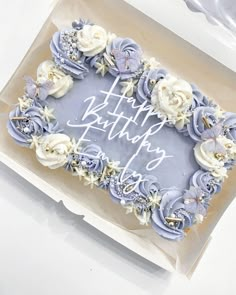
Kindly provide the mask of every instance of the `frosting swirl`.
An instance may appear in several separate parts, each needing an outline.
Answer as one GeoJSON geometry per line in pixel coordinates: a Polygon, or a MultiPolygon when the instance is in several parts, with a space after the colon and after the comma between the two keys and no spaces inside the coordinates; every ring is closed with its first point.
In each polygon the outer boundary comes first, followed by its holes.
{"type": "Polygon", "coordinates": [[[97,25],[84,25],[82,29],[77,32],[77,36],[78,40],[77,44],[78,48],[84,55],[88,57],[96,55],[104,50],[107,44],[108,38],[108,36],[105,30],[101,27],[97,25]]]}
{"type": "Polygon", "coordinates": [[[134,175],[132,170],[128,170],[124,172],[122,171],[111,179],[109,190],[110,194],[113,199],[113,200],[121,202],[120,201],[122,200],[126,202],[134,201],[138,198],[146,198],[150,195],[152,195],[157,192],[159,191],[159,184],[157,183],[157,179],[153,176],[146,175],[144,176],[142,182],[139,177],[134,175]]]}
{"type": "Polygon", "coordinates": [[[142,75],[139,80],[137,85],[136,96],[139,102],[142,103],[147,100],[148,101],[150,102],[151,101],[151,97],[152,91],[157,82],[165,77],[167,73],[166,70],[160,68],[157,68],[153,69],[144,71],[142,75]]]}
{"type": "Polygon", "coordinates": [[[195,158],[198,164],[204,169],[211,172],[213,176],[221,180],[225,177],[227,177],[227,170],[225,164],[230,160],[235,157],[234,150],[235,146],[232,141],[223,136],[219,136],[217,139],[211,138],[205,141],[197,143],[194,148],[194,152],[195,158]]]}
{"type": "Polygon", "coordinates": [[[102,151],[100,147],[94,144],[90,144],[85,147],[80,151],[80,155],[79,159],[81,163],[89,172],[94,172],[92,173],[100,174],[103,172],[104,168],[107,163],[107,161],[102,158],[102,151]]]}
{"type": "Polygon", "coordinates": [[[60,126],[59,122],[55,120],[52,122],[47,122],[47,123],[44,127],[45,132],[43,133],[46,134],[50,134],[61,133],[63,130],[60,126]]]}
{"type": "Polygon", "coordinates": [[[201,139],[202,133],[219,122],[219,120],[216,114],[216,111],[214,107],[205,106],[201,106],[196,108],[193,113],[189,124],[187,126],[188,133],[191,138],[196,142],[201,141],[201,139]],[[206,125],[206,124],[206,119],[208,123],[208,125],[206,125]]]}
{"type": "Polygon", "coordinates": [[[43,119],[41,115],[42,107],[38,105],[33,105],[26,109],[21,111],[20,106],[17,106],[14,110],[10,112],[9,116],[9,120],[7,124],[8,132],[19,145],[27,147],[31,146],[32,136],[41,136],[44,132],[45,127],[47,126],[47,122],[43,119]]]}
{"type": "Polygon", "coordinates": [[[216,179],[213,176],[210,172],[201,170],[197,170],[193,175],[190,180],[190,185],[192,186],[201,188],[202,191],[210,195],[213,195],[218,193],[221,191],[222,183],[222,182],[216,179]]]}
{"type": "Polygon", "coordinates": [[[236,141],[236,115],[235,113],[227,112],[225,114],[225,118],[223,124],[223,128],[225,132],[226,137],[234,141],[236,141]]]}
{"type": "Polygon", "coordinates": [[[67,135],[63,134],[49,134],[51,135],[47,135],[40,138],[38,146],[36,148],[36,155],[38,160],[42,165],[50,168],[51,169],[55,169],[64,166],[67,161],[68,154],[69,154],[72,148],[72,144],[70,139],[67,135]]]}
{"type": "Polygon", "coordinates": [[[122,172],[111,179],[109,189],[110,194],[114,201],[119,201],[124,208],[126,208],[128,214],[129,213],[133,212],[141,224],[148,224],[150,220],[152,210],[158,205],[160,200],[159,191],[159,185],[157,181],[156,177],[148,175],[143,176],[143,179],[140,181],[139,177],[132,174],[134,172],[128,169],[122,177],[122,172]]]}
{"type": "Polygon", "coordinates": [[[192,84],[191,84],[193,96],[193,100],[191,109],[193,110],[198,107],[203,106],[210,106],[211,104],[211,103],[207,97],[202,93],[196,85],[192,84]]]}
{"type": "Polygon", "coordinates": [[[174,189],[163,193],[159,209],[158,206],[153,212],[151,217],[152,221],[152,225],[155,231],[161,236],[168,239],[173,240],[179,240],[183,239],[185,234],[184,230],[189,227],[193,224],[193,216],[185,210],[185,207],[182,192],[176,189],[174,189]]]}
{"type": "Polygon", "coordinates": [[[177,129],[182,129],[188,121],[188,115],[187,113],[190,108],[193,99],[191,86],[186,81],[178,79],[169,75],[162,79],[158,82],[153,89],[151,97],[151,102],[154,108],[158,115],[161,119],[166,119],[172,124],[174,124],[177,129]]]}
{"type": "Polygon", "coordinates": [[[142,52],[140,46],[136,42],[129,38],[120,38],[115,38],[107,45],[105,58],[107,63],[109,66],[109,71],[111,75],[116,76],[120,75],[121,79],[128,79],[137,76],[141,67],[141,60],[142,52]]]}
{"type": "Polygon", "coordinates": [[[50,44],[50,48],[56,65],[60,67],[63,71],[76,79],[83,79],[88,73],[88,68],[84,64],[82,60],[80,60],[81,54],[77,47],[77,30],[73,30],[69,31],[65,31],[59,32],[54,33],[53,37],[50,44]]]}
{"type": "Polygon", "coordinates": [[[53,61],[47,60],[40,64],[37,70],[37,80],[40,84],[48,80],[52,80],[53,84],[48,91],[48,95],[51,95],[55,97],[55,98],[59,98],[65,95],[73,86],[73,80],[70,75],[66,75],[65,73],[58,69],[53,61]]]}

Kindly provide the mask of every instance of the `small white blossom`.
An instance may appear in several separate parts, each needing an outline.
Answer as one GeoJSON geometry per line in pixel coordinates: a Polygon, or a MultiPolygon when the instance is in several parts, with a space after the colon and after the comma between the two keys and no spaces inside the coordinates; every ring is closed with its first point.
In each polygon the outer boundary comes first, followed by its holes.
{"type": "Polygon", "coordinates": [[[53,115],[54,109],[51,108],[50,110],[46,105],[43,110],[40,112],[42,116],[45,121],[50,122],[50,121],[55,119],[55,116],[53,115]]]}
{"type": "Polygon", "coordinates": [[[32,99],[28,98],[25,96],[21,97],[18,98],[19,105],[21,112],[22,112],[27,109],[32,105],[32,101],[33,101],[32,99]]]}
{"type": "Polygon", "coordinates": [[[81,181],[87,174],[86,170],[82,168],[78,167],[74,167],[74,171],[73,176],[78,176],[79,180],[81,181]]]}
{"type": "Polygon", "coordinates": [[[89,173],[86,177],[85,175],[85,180],[84,185],[89,185],[91,189],[93,189],[95,185],[96,187],[99,183],[98,184],[99,177],[92,173],[90,175],[89,173]]]}
{"type": "Polygon", "coordinates": [[[35,136],[33,135],[31,140],[30,141],[30,149],[33,149],[38,147],[40,139],[40,136],[35,136]]]}
{"type": "Polygon", "coordinates": [[[105,63],[103,59],[100,61],[95,63],[95,66],[97,70],[96,69],[96,74],[101,74],[102,77],[104,77],[108,70],[108,67],[105,63]]]}
{"type": "Polygon", "coordinates": [[[128,97],[131,97],[136,89],[136,85],[137,81],[132,80],[134,79],[128,79],[130,80],[120,82],[121,87],[122,85],[121,92],[121,93],[128,97]]]}
{"type": "Polygon", "coordinates": [[[156,68],[161,65],[160,64],[154,57],[152,57],[148,60],[145,60],[144,63],[144,70],[151,70],[156,68]]]}

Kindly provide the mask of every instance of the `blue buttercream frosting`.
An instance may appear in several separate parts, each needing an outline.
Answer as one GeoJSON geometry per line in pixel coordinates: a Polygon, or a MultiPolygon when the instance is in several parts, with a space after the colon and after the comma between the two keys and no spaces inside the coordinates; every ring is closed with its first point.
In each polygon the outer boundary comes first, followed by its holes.
{"type": "Polygon", "coordinates": [[[221,181],[217,181],[211,174],[210,172],[201,170],[197,170],[191,178],[190,181],[190,185],[193,186],[201,188],[202,191],[211,195],[213,195],[220,192],[221,191],[222,183],[221,181]]]}
{"type": "Polygon", "coordinates": [[[178,189],[174,189],[166,192],[162,195],[162,200],[158,209],[158,207],[153,211],[151,219],[152,225],[155,231],[161,236],[167,239],[174,240],[182,240],[185,234],[184,230],[190,227],[193,223],[193,216],[185,210],[185,208],[182,191],[176,190],[178,189]],[[169,222],[167,217],[174,218],[178,218],[179,221],[175,222],[169,222]]]}
{"type": "Polygon", "coordinates": [[[150,102],[151,98],[151,95],[153,88],[158,81],[166,76],[167,72],[166,70],[160,68],[157,69],[153,69],[144,71],[138,82],[137,87],[136,95],[137,99],[140,103],[144,103],[142,102],[146,101],[150,102]]]}
{"type": "Polygon", "coordinates": [[[142,66],[141,60],[142,54],[141,48],[136,42],[129,38],[123,38],[117,37],[112,40],[111,43],[107,45],[106,50],[107,55],[112,58],[112,63],[111,61],[110,65],[108,60],[110,74],[115,77],[119,75],[123,79],[127,79],[135,77],[139,74],[142,66]]]}
{"type": "Polygon", "coordinates": [[[88,72],[88,68],[84,65],[84,59],[80,60],[81,56],[81,52],[77,49],[76,44],[76,30],[72,30],[70,31],[66,31],[58,32],[54,33],[53,37],[50,44],[50,48],[55,62],[64,72],[70,75],[76,79],[82,79],[86,76],[88,72]],[[65,43],[62,39],[66,38],[65,43]],[[68,38],[65,35],[65,34],[70,36],[68,38]],[[72,41],[68,42],[67,38],[72,41]],[[73,40],[74,37],[74,42],[73,40]]]}
{"type": "Polygon", "coordinates": [[[201,136],[203,132],[209,128],[209,127],[206,126],[204,122],[204,118],[207,119],[208,123],[211,127],[215,125],[219,122],[219,120],[216,115],[216,111],[214,107],[204,106],[200,106],[202,107],[197,107],[193,112],[191,119],[190,117],[190,122],[187,126],[187,130],[190,137],[196,142],[201,141],[201,136]]]}

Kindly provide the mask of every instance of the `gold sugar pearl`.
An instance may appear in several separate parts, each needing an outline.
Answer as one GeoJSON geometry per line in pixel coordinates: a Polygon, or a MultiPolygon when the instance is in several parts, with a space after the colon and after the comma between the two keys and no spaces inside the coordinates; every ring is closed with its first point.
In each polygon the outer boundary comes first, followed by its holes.
{"type": "Polygon", "coordinates": [[[154,86],[155,85],[157,81],[154,79],[152,79],[148,82],[150,82],[150,85],[154,86]]]}
{"type": "Polygon", "coordinates": [[[203,197],[201,195],[198,199],[199,202],[203,203],[204,201],[203,197]]]}
{"type": "Polygon", "coordinates": [[[47,152],[54,153],[54,150],[48,146],[46,146],[45,151],[47,152]]]}
{"type": "Polygon", "coordinates": [[[73,167],[76,167],[78,163],[77,161],[72,161],[71,164],[73,167]]]}

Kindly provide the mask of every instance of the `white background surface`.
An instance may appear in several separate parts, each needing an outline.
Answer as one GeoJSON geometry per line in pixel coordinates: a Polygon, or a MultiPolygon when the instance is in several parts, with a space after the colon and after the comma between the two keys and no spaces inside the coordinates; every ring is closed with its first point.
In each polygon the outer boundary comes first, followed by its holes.
{"type": "MultiPolygon", "coordinates": [[[[83,222],[80,217],[74,215],[66,210],[61,203],[57,204],[6,167],[0,163],[0,295],[44,295],[100,294],[104,295],[139,294],[190,294],[236,294],[235,266],[236,262],[235,216],[236,208],[236,201],[231,205],[213,233],[213,239],[190,282],[179,274],[171,274],[148,262],[126,249],[83,222]]],[[[12,0],[6,1],[0,0],[0,89],[5,84],[24,55],[49,12],[52,0],[12,0]]]]}
{"type": "MultiPolygon", "coordinates": [[[[183,0],[124,0],[134,6],[150,17],[157,21],[167,28],[175,33],[182,38],[195,46],[223,64],[230,69],[236,72],[236,35],[222,25],[213,25],[209,22],[204,14],[193,12],[188,8],[183,0]]],[[[220,7],[225,6],[221,3],[224,3],[229,6],[230,1],[235,4],[235,0],[202,0],[202,2],[207,3],[217,3],[220,7]]],[[[198,0],[192,0],[198,3],[198,0]]]]}

